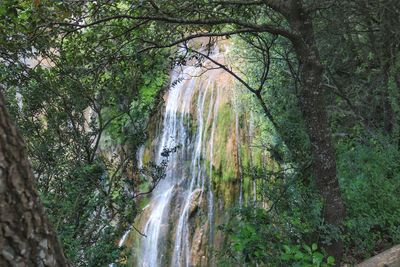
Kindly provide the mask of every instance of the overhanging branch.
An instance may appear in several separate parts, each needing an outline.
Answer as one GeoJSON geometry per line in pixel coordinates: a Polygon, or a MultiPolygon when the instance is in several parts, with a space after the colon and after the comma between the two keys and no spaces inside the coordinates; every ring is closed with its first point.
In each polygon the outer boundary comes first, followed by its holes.
{"type": "Polygon", "coordinates": [[[296,34],[285,28],[273,25],[267,23],[261,24],[251,23],[237,19],[229,18],[205,19],[192,19],[173,17],[168,16],[164,15],[156,15],[158,16],[150,15],[139,16],[121,15],[114,16],[103,18],[86,24],[74,23],[62,22],[54,23],[53,25],[76,27],[76,28],[81,29],[105,23],[110,21],[117,20],[140,20],[153,21],[164,22],[173,24],[188,25],[207,26],[228,25],[232,25],[247,29],[248,33],[251,30],[255,32],[267,32],[273,34],[280,35],[292,41],[293,42],[297,42],[298,38],[296,34]]]}
{"type": "Polygon", "coordinates": [[[253,29],[247,28],[242,28],[244,29],[232,30],[234,31],[218,32],[205,32],[192,34],[190,35],[174,41],[170,43],[162,45],[160,44],[155,44],[155,45],[144,48],[138,52],[140,53],[153,49],[163,48],[167,48],[172,47],[177,45],[191,40],[196,38],[205,37],[222,37],[229,36],[237,34],[254,32],[258,32],[253,29]]]}

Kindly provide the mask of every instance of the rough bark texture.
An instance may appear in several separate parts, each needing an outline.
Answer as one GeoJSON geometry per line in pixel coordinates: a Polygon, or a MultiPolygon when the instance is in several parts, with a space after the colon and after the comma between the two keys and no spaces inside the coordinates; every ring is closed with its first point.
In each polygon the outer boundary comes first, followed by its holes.
{"type": "MultiPolygon", "coordinates": [[[[313,171],[315,176],[317,189],[321,194],[324,200],[324,204],[323,217],[326,223],[334,227],[340,227],[343,221],[345,214],[345,210],[340,191],[336,170],[336,164],[335,157],[327,115],[322,79],[323,69],[316,44],[312,22],[311,18],[307,15],[301,5],[300,1],[293,1],[289,18],[289,21],[293,30],[300,38],[294,45],[301,67],[300,74],[301,83],[300,104],[307,132],[310,140],[313,159],[313,171]]],[[[334,256],[338,265],[340,263],[343,250],[343,245],[341,240],[336,240],[330,245],[325,247],[329,255],[334,256]]]]}
{"type": "Polygon", "coordinates": [[[0,90],[0,266],[69,266],[63,254],[62,249],[54,232],[49,224],[37,192],[33,186],[33,174],[21,139],[6,110],[3,97],[0,90]]]}

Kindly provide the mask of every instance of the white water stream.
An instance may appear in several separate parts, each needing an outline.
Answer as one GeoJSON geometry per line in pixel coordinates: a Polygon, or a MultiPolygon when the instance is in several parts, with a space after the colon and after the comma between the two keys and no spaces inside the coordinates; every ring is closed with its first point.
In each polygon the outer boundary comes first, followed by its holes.
{"type": "Polygon", "coordinates": [[[161,162],[162,158],[160,155],[165,148],[169,149],[180,145],[178,152],[170,154],[166,176],[157,186],[152,194],[149,205],[149,215],[142,231],[146,236],[140,239],[140,251],[137,256],[137,264],[141,267],[163,267],[168,265],[174,267],[188,267],[192,265],[191,248],[190,215],[196,205],[206,204],[208,227],[208,241],[213,242],[213,220],[214,214],[212,184],[212,166],[214,138],[221,91],[214,86],[214,76],[212,72],[208,74],[206,79],[197,77],[201,73],[201,68],[185,67],[181,73],[174,71],[173,80],[184,78],[183,81],[170,88],[167,97],[163,124],[157,147],[157,161],[161,162]],[[209,166],[205,164],[204,158],[207,153],[210,161],[209,166]],[[171,247],[169,252],[167,246],[171,247]]]}

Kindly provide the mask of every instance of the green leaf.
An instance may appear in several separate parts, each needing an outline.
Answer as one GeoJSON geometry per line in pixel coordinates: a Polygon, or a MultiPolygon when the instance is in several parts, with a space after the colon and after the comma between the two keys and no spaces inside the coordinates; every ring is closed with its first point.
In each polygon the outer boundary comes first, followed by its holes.
{"type": "Polygon", "coordinates": [[[335,260],[333,256],[329,256],[327,259],[327,263],[330,265],[334,265],[335,264],[335,260]]]}
{"type": "Polygon", "coordinates": [[[291,252],[291,248],[287,245],[283,245],[284,249],[285,249],[285,253],[289,254],[291,252]]]}
{"type": "Polygon", "coordinates": [[[312,252],[311,247],[305,244],[304,243],[303,248],[308,252],[306,253],[312,254],[312,252]]]}
{"type": "Polygon", "coordinates": [[[318,247],[316,243],[313,243],[311,247],[312,249],[312,251],[316,251],[318,247]]]}
{"type": "Polygon", "coordinates": [[[294,256],[295,260],[299,260],[303,259],[304,255],[302,252],[298,251],[294,256]]]}

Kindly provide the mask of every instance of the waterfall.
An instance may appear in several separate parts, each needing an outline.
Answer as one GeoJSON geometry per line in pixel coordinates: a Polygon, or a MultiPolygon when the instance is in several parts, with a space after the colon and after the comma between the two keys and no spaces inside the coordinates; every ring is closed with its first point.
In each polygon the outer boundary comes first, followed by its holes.
{"type": "MultiPolygon", "coordinates": [[[[202,69],[193,67],[184,67],[182,71],[174,70],[173,80],[183,80],[170,88],[167,97],[163,125],[156,151],[158,163],[162,160],[160,155],[165,148],[181,146],[177,152],[170,155],[165,178],[158,184],[151,197],[149,205],[150,213],[143,229],[144,236],[140,241],[140,252],[138,256],[138,265],[142,267],[150,267],[165,266],[166,258],[166,241],[173,243],[173,249],[170,261],[170,266],[190,266],[191,262],[190,255],[190,245],[189,216],[195,200],[199,206],[204,201],[208,202],[209,220],[212,221],[213,199],[213,194],[211,190],[211,178],[212,161],[210,165],[210,176],[207,175],[203,159],[206,147],[207,127],[212,124],[212,139],[215,131],[218,108],[218,101],[214,100],[214,90],[212,86],[213,74],[209,75],[207,80],[196,78],[202,69]],[[196,125],[194,136],[190,128],[191,119],[196,125]],[[193,113],[192,106],[196,107],[195,113],[197,117],[193,120],[193,113]],[[171,203],[175,201],[180,203],[171,209],[171,203]],[[175,233],[172,237],[167,231],[175,233]],[[195,86],[198,91],[195,98],[195,86]],[[176,209],[180,210],[175,216],[176,209]]],[[[213,146],[211,142],[210,151],[211,158],[213,146]]]]}
{"type": "MultiPolygon", "coordinates": [[[[179,176],[177,165],[180,159],[185,154],[181,154],[173,153],[170,157],[169,165],[166,171],[166,177],[158,184],[153,193],[149,206],[151,213],[147,222],[144,227],[143,233],[147,236],[141,238],[141,253],[139,257],[139,266],[146,267],[154,267],[161,266],[161,260],[163,251],[159,251],[164,234],[161,232],[163,225],[167,223],[168,217],[167,215],[170,202],[173,195],[173,191],[180,181],[176,178],[179,176]]],[[[175,86],[171,88],[167,98],[162,132],[162,136],[157,149],[157,161],[161,163],[161,153],[166,148],[171,148],[180,145],[186,144],[187,131],[184,126],[184,121],[187,116],[188,108],[190,104],[192,94],[191,93],[194,87],[194,78],[188,84],[187,81],[179,83],[175,86]]],[[[197,71],[193,68],[185,68],[189,74],[197,71]]],[[[173,79],[183,78],[187,77],[178,76],[178,73],[174,73],[173,79]]]]}
{"type": "Polygon", "coordinates": [[[211,82],[209,80],[204,92],[201,92],[197,102],[197,131],[194,146],[194,151],[192,156],[191,171],[191,179],[189,189],[186,191],[184,199],[184,207],[178,221],[178,226],[176,231],[175,242],[171,266],[180,266],[183,261],[183,266],[189,266],[190,260],[190,255],[188,246],[189,244],[188,214],[193,194],[197,191],[193,190],[201,186],[200,190],[204,190],[204,179],[203,170],[201,167],[201,163],[202,143],[204,123],[203,118],[203,113],[206,96],[211,82]]]}
{"type": "MultiPolygon", "coordinates": [[[[177,151],[169,155],[165,176],[159,183],[152,193],[140,220],[139,227],[144,236],[138,237],[138,243],[134,253],[135,266],[146,267],[162,267],[216,266],[213,260],[214,228],[216,210],[213,183],[213,170],[215,161],[221,163],[221,156],[215,154],[216,138],[221,142],[217,147],[229,150],[234,148],[230,140],[235,140],[234,120],[230,120],[231,104],[231,97],[228,91],[224,91],[231,82],[230,78],[221,70],[211,70],[204,74],[204,70],[200,67],[188,66],[174,69],[172,76],[172,84],[165,97],[165,109],[162,125],[153,149],[156,162],[160,163],[163,159],[161,155],[164,149],[179,147],[177,151]],[[222,131],[219,130],[218,120],[221,103],[227,108],[228,116],[224,123],[227,128],[222,131]],[[217,86],[217,79],[222,82],[217,86]]],[[[225,157],[231,162],[234,153],[229,152],[225,157]]],[[[212,57],[219,57],[218,51],[212,57]]],[[[143,154],[143,149],[138,152],[143,154]]]]}

